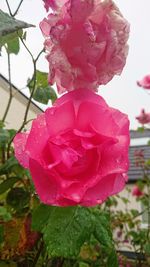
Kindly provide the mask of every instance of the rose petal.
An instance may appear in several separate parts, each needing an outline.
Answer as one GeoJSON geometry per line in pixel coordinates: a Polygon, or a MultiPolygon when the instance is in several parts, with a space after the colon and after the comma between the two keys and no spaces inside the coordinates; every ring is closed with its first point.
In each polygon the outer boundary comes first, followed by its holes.
{"type": "Polygon", "coordinates": [[[26,151],[31,158],[38,160],[40,160],[41,156],[41,152],[44,148],[46,144],[49,137],[48,134],[46,126],[45,117],[45,113],[38,115],[37,119],[34,120],[32,124],[31,131],[30,131],[26,145],[26,151]]]}
{"type": "Polygon", "coordinates": [[[36,161],[32,159],[31,158],[29,164],[32,177],[37,193],[39,196],[41,201],[46,204],[53,205],[57,205],[57,200],[56,200],[58,188],[58,185],[55,180],[54,176],[50,175],[48,175],[48,172],[44,171],[44,168],[36,161]]]}
{"type": "Polygon", "coordinates": [[[62,105],[47,109],[45,113],[46,122],[49,133],[52,136],[58,134],[63,131],[67,129],[69,130],[70,129],[74,127],[75,121],[75,113],[73,104],[70,100],[62,105]]]}
{"type": "Polygon", "coordinates": [[[14,142],[15,152],[15,156],[18,160],[21,165],[25,168],[28,168],[29,166],[29,156],[27,152],[26,151],[26,145],[29,133],[25,132],[26,133],[18,133],[15,137],[13,141],[14,142]]]}
{"type": "Polygon", "coordinates": [[[93,206],[99,204],[100,204],[104,201],[110,196],[116,194],[121,191],[123,190],[125,183],[125,179],[124,175],[120,174],[113,174],[102,178],[99,182],[99,183],[94,186],[96,187],[93,187],[87,190],[80,204],[84,206],[93,206]]]}

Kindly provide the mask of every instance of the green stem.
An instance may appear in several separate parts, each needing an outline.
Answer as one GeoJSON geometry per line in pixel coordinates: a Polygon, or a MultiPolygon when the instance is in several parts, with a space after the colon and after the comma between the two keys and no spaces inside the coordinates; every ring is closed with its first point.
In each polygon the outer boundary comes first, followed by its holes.
{"type": "Polygon", "coordinates": [[[12,16],[13,17],[15,17],[17,14],[24,0],[21,0],[16,10],[12,16]]]}
{"type": "Polygon", "coordinates": [[[6,48],[7,53],[8,63],[8,69],[9,83],[9,98],[8,102],[4,115],[2,119],[2,122],[4,122],[6,118],[11,104],[13,96],[12,86],[11,79],[11,70],[10,55],[9,53],[6,48]]]}
{"type": "Polygon", "coordinates": [[[7,151],[7,158],[11,157],[10,156],[10,151],[11,143],[12,143],[14,138],[17,133],[21,132],[21,131],[27,123],[27,119],[29,111],[30,105],[32,101],[32,98],[34,94],[36,87],[36,64],[40,56],[44,51],[44,50],[43,48],[34,60],[34,58],[31,52],[27,46],[26,45],[23,39],[23,38],[20,37],[20,39],[22,43],[31,57],[32,58],[33,68],[34,69],[33,72],[33,84],[32,91],[30,95],[26,109],[23,120],[22,124],[19,129],[18,129],[16,133],[11,139],[8,144],[7,151]]]}
{"type": "Polygon", "coordinates": [[[36,265],[40,256],[41,253],[43,249],[44,245],[43,241],[42,241],[36,255],[33,262],[32,267],[36,267],[36,265]]]}
{"type": "Polygon", "coordinates": [[[6,1],[6,5],[7,5],[10,16],[14,17],[13,16],[13,14],[12,14],[10,6],[8,0],[4,0],[6,1]]]}

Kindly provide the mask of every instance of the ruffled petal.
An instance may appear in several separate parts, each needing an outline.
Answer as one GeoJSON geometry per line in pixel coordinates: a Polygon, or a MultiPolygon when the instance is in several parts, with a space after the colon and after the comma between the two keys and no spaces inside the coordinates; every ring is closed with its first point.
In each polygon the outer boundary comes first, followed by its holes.
{"type": "Polygon", "coordinates": [[[87,190],[85,194],[80,203],[80,205],[87,206],[93,206],[98,204],[102,204],[109,196],[116,194],[121,191],[122,191],[125,185],[126,180],[126,176],[123,174],[113,174],[102,178],[95,186],[87,190]]]}
{"type": "Polygon", "coordinates": [[[71,101],[69,101],[59,106],[55,106],[46,110],[45,114],[47,127],[49,134],[51,137],[56,135],[59,134],[65,130],[69,130],[74,128],[75,122],[75,112],[73,104],[71,101]]]}

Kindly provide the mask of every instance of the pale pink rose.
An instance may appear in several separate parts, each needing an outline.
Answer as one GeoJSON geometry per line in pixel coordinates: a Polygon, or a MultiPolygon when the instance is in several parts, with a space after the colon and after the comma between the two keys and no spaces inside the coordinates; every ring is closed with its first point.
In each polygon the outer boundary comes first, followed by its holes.
{"type": "Polygon", "coordinates": [[[77,205],[90,206],[102,203],[108,197],[121,191],[124,187],[127,179],[128,163],[129,133],[129,122],[127,116],[116,109],[110,108],[100,96],[87,89],[78,89],[64,95],[55,102],[54,106],[48,109],[33,121],[30,133],[21,133],[17,134],[14,140],[15,150],[16,157],[22,165],[30,170],[36,190],[42,202],[49,205],[66,206],[77,205]]]}
{"type": "Polygon", "coordinates": [[[142,80],[138,81],[137,80],[137,85],[144,88],[145,89],[150,89],[150,75],[146,75],[142,80]]]}
{"type": "MultiPolygon", "coordinates": [[[[128,47],[127,42],[129,34],[129,24],[122,15],[117,7],[112,0],[69,0],[67,1],[63,1],[64,4],[59,11],[49,15],[39,24],[45,38],[45,46],[47,53],[47,59],[49,63],[49,83],[53,84],[56,82],[59,93],[84,88],[97,91],[98,85],[107,84],[112,79],[114,75],[120,75],[125,64],[128,51],[128,47]]],[[[59,1],[55,1],[55,3],[59,3],[59,1]]]]}
{"type": "Polygon", "coordinates": [[[48,8],[50,8],[56,11],[57,10],[58,10],[69,0],[42,0],[44,1],[44,5],[47,11],[50,9],[48,8]]]}
{"type": "Polygon", "coordinates": [[[150,113],[146,113],[144,109],[142,109],[141,112],[141,114],[135,118],[140,122],[138,123],[140,123],[144,125],[145,124],[146,124],[150,123],[150,113]]]}
{"type": "Polygon", "coordinates": [[[132,193],[132,195],[138,197],[143,196],[143,193],[137,185],[136,184],[133,188],[132,193]]]}

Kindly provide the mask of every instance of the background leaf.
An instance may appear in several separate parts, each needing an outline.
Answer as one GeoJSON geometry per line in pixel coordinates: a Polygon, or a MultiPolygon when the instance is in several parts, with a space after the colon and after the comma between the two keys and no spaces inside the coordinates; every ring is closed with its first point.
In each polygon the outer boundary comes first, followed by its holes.
{"type": "Polygon", "coordinates": [[[1,183],[0,184],[0,194],[2,194],[8,190],[12,188],[15,183],[18,182],[19,178],[17,177],[11,177],[5,180],[1,183]]]}
{"type": "Polygon", "coordinates": [[[33,25],[27,23],[19,20],[17,20],[14,18],[13,18],[6,13],[1,10],[0,11],[0,37],[3,36],[8,35],[6,34],[12,33],[24,28],[33,27],[33,25]]]}
{"type": "MultiPolygon", "coordinates": [[[[36,72],[36,86],[35,91],[33,96],[34,97],[32,98],[40,103],[44,104],[48,104],[48,101],[51,100],[53,104],[53,102],[57,99],[57,96],[55,91],[48,83],[48,73],[42,72],[38,70],[36,72]]],[[[28,86],[30,90],[30,92],[32,92],[34,84],[34,77],[28,82],[28,86]]]]}
{"type": "Polygon", "coordinates": [[[48,222],[48,219],[50,215],[54,208],[54,207],[49,206],[42,204],[41,204],[33,211],[32,216],[32,228],[35,232],[36,231],[42,232],[42,230],[48,222]]]}

